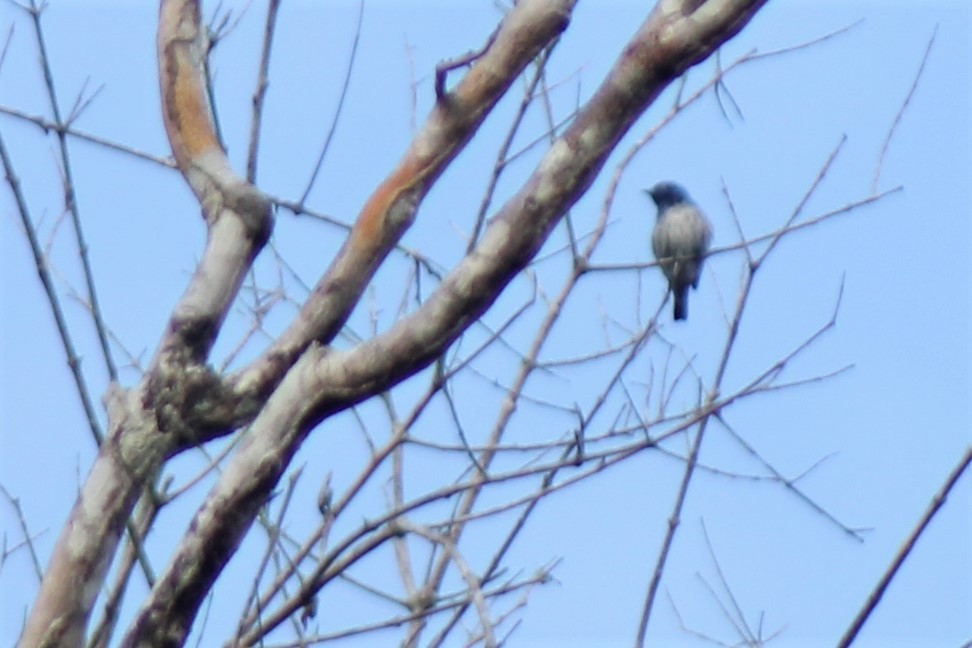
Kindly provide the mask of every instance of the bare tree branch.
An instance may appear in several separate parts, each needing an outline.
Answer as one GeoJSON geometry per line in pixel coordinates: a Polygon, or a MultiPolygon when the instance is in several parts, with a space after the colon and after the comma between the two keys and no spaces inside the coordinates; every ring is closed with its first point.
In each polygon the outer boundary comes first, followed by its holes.
{"type": "MultiPolygon", "coordinates": [[[[70,214],[79,257],[82,267],[85,288],[91,308],[90,312],[98,337],[103,362],[111,380],[117,380],[117,370],[110,349],[89,255],[89,250],[83,230],[77,194],[65,131],[59,127],[57,131],[63,179],[64,200],[65,208],[70,214]]],[[[72,112],[72,116],[66,121],[62,119],[54,83],[54,79],[41,22],[41,16],[47,3],[37,4],[37,0],[31,0],[28,12],[31,16],[38,47],[45,84],[54,122],[60,126],[69,124],[81,109],[80,105],[72,112]]]]}
{"type": "Polygon", "coordinates": [[[876,585],[861,609],[837,644],[841,648],[850,646],[878,604],[902,565],[916,545],[928,525],[944,504],[949,494],[954,488],[959,479],[972,463],[972,446],[970,446],[947,477],[941,488],[934,495],[927,509],[904,542],[885,573],[876,585]]]}
{"type": "Polygon", "coordinates": [[[937,32],[937,25],[931,35],[925,49],[921,62],[910,87],[888,131],[875,165],[871,189],[872,193],[876,193],[880,179],[884,160],[898,126],[916,90],[930,56],[937,32]]]}

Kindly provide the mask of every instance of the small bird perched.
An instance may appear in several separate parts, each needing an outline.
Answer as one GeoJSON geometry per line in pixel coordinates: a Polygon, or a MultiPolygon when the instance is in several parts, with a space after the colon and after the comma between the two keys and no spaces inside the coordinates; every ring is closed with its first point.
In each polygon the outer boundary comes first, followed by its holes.
{"type": "Polygon", "coordinates": [[[697,288],[705,255],[710,245],[712,233],[710,224],[682,187],[671,182],[661,182],[645,192],[654,200],[658,211],[657,220],[652,233],[652,248],[654,255],[667,279],[674,298],[674,320],[687,320],[687,295],[689,286],[697,288]]]}

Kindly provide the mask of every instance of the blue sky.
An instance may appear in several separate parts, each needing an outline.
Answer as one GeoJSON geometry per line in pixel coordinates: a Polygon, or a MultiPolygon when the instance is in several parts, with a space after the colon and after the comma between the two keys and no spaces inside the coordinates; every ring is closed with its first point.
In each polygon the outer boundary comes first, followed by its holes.
{"type": "MultiPolygon", "coordinates": [[[[929,62],[884,158],[879,188],[904,190],[786,239],[760,271],[726,383],[738,388],[826,323],[844,284],[837,325],[785,374],[792,380],[855,365],[833,380],[753,398],[726,411],[727,421],[781,471],[792,477],[825,459],[799,483],[813,499],[849,526],[869,529],[855,542],[776,484],[702,473],[694,480],[649,637],[666,645],[704,645],[678,627],[668,595],[689,627],[731,643],[735,637],[699,578],[718,580],[701,531],[703,522],[721,566],[750,624],[763,615],[764,636],[781,629],[776,646],[833,645],[972,438],[970,207],[972,203],[972,12],[964,1],[770,3],[721,54],[724,64],[754,48],[766,52],[803,42],[864,19],[853,30],[813,47],[745,65],[725,80],[743,115],[724,118],[711,94],[684,112],[637,157],[621,182],[608,234],[595,260],[603,264],[646,262],[653,209],[640,190],[664,178],[684,184],[714,223],[716,247],[737,242],[722,186],[724,181],[747,236],[780,227],[843,135],[848,141],[806,214],[825,213],[868,195],[879,152],[937,26],[929,62]]],[[[556,584],[534,590],[512,646],[629,645],[682,466],[658,453],[648,453],[547,501],[509,558],[526,571],[560,557],[556,584]]],[[[44,561],[95,452],[6,185],[0,202],[0,483],[21,501],[44,561]]],[[[149,163],[79,141],[71,145],[79,199],[107,321],[128,350],[146,361],[201,249],[203,224],[180,177],[149,163]]],[[[415,120],[420,122],[433,101],[429,75],[436,62],[481,44],[498,17],[490,1],[367,3],[355,76],[331,151],[308,203],[348,221],[410,141],[412,77],[417,80],[415,120]]],[[[159,117],[154,53],[155,3],[104,2],[83,8],[55,1],[44,22],[63,108],[87,80],[102,91],[76,127],[160,156],[169,153],[159,117]]],[[[281,10],[258,183],[274,195],[297,198],[303,189],[335,109],[356,15],[355,4],[295,2],[281,10]]],[[[860,646],[953,646],[972,639],[972,485],[966,475],[916,548],[856,644],[860,646]]],[[[68,224],[56,225],[61,210],[53,139],[10,117],[0,114],[2,133],[54,261],[61,291],[93,391],[100,397],[105,379],[84,309],[68,294],[79,278],[68,224]]],[[[430,195],[405,241],[449,268],[458,259],[512,102],[506,100],[430,195]]],[[[561,118],[591,93],[645,11],[644,2],[580,3],[551,67],[555,112],[561,118]]],[[[571,299],[565,325],[552,338],[548,357],[575,355],[603,343],[602,315],[630,327],[656,309],[663,287],[656,269],[637,273],[594,274],[571,299]]],[[[242,170],[262,9],[254,6],[220,49],[215,71],[221,122],[233,161],[242,170]]],[[[684,327],[665,320],[664,337],[694,355],[704,375],[718,360],[725,304],[734,303],[743,257],[737,252],[711,258],[684,327]]],[[[0,76],[0,105],[47,114],[30,27],[8,3],[0,4],[0,30],[17,23],[0,76]]],[[[304,281],[313,283],[341,242],[339,231],[281,213],[274,242],[304,281]]],[[[35,587],[26,554],[20,551],[0,570],[0,643],[11,644],[35,587]]],[[[336,484],[346,482],[364,453],[346,442],[346,418],[314,435],[296,462],[333,455],[336,484]]],[[[618,155],[666,114],[675,92],[671,87],[637,124],[573,215],[582,228],[594,222],[618,155]]],[[[744,476],[761,469],[723,430],[712,428],[701,460],[744,476]]],[[[393,324],[407,265],[392,258],[373,283],[380,330],[393,324]]],[[[535,381],[531,394],[590,404],[590,377],[568,372],[535,381]]],[[[570,423],[525,407],[512,429],[513,441],[553,438],[570,423]]],[[[472,382],[465,404],[472,434],[484,432],[495,414],[495,399],[472,382]]],[[[202,488],[168,516],[152,547],[161,550],[183,529],[202,488]]],[[[540,151],[523,157],[499,192],[508,196],[540,151]]],[[[217,359],[232,349],[246,319],[236,318],[217,347],[217,359]]],[[[645,348],[641,371],[659,366],[666,350],[659,341],[645,348]]],[[[496,324],[525,288],[521,283],[485,317],[496,324]]],[[[8,545],[20,537],[16,519],[6,502],[0,508],[8,545]]],[[[496,356],[485,365],[501,381],[515,370],[509,357],[496,356]]],[[[705,82],[714,69],[710,60],[689,73],[689,89],[705,82]]],[[[536,265],[537,277],[556,287],[557,260],[536,265]]],[[[350,321],[362,333],[370,328],[367,304],[350,321]]],[[[228,587],[247,572],[239,558],[227,572],[228,587]]],[[[269,326],[284,327],[294,309],[283,306],[269,326]]],[[[418,382],[395,392],[405,408],[418,382]]],[[[177,467],[186,471],[200,458],[186,456],[177,467]]],[[[344,614],[362,614],[353,595],[344,614]]],[[[364,573],[389,567],[377,557],[364,573]]],[[[546,252],[563,244],[556,232],[546,252]]],[[[434,437],[434,417],[423,431],[434,437]]]]}

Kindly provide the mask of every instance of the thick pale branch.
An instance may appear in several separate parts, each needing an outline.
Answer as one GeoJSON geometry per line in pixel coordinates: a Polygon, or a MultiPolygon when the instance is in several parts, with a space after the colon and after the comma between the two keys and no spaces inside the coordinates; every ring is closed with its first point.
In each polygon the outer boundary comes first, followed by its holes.
{"type": "Polygon", "coordinates": [[[314,344],[292,369],[253,423],[238,451],[197,513],[174,558],[156,584],[122,642],[125,647],[182,645],[203,599],[228,559],[235,551],[256,514],[289,462],[298,445],[292,441],[282,444],[269,432],[279,430],[300,430],[299,421],[306,416],[306,404],[294,399],[307,391],[320,389],[311,370],[319,359],[320,347],[314,344]]]}
{"type": "Polygon", "coordinates": [[[522,1],[507,14],[490,44],[454,89],[439,98],[434,109],[397,166],[366,201],[348,238],[327,272],[317,284],[294,324],[278,339],[258,363],[238,375],[235,382],[244,403],[250,402],[248,395],[268,392],[277,384],[286,370],[311,342],[329,343],[340,330],[377,268],[413,221],[418,206],[433,183],[470,139],[492,108],[526,66],[565,29],[575,0],[539,1],[522,1]]]}
{"type": "Polygon", "coordinates": [[[128,414],[139,409],[137,394],[115,388],[107,395],[110,429],[99,449],[99,455],[71,512],[54,549],[20,643],[21,648],[34,647],[71,648],[83,645],[84,633],[95,599],[100,590],[127,519],[143,487],[154,473],[168,447],[169,439],[152,426],[146,427],[145,417],[139,419],[128,414]]]}
{"type": "Polygon", "coordinates": [[[196,360],[204,360],[246,271],[267,239],[272,227],[271,203],[263,194],[233,171],[216,135],[212,110],[208,99],[206,69],[207,37],[201,22],[199,0],[161,0],[158,33],[158,56],[163,119],[177,165],[198,198],[209,227],[209,244],[200,267],[170,320],[167,338],[178,337],[177,344],[188,346],[196,360]],[[225,221],[236,221],[236,226],[226,226],[225,221]]]}
{"type": "Polygon", "coordinates": [[[199,199],[209,227],[207,247],[187,290],[173,311],[153,362],[141,383],[130,392],[114,387],[108,396],[110,430],[54,550],[25,630],[21,646],[80,647],[91,611],[128,518],[140,492],[153,479],[166,456],[193,443],[208,430],[206,421],[228,418],[220,413],[227,407],[220,381],[205,365],[206,357],[244,276],[268,236],[272,222],[269,200],[233,173],[213,133],[210,108],[205,92],[205,32],[200,23],[198,2],[187,0],[162,0],[158,36],[163,115],[177,164],[199,199]]]}

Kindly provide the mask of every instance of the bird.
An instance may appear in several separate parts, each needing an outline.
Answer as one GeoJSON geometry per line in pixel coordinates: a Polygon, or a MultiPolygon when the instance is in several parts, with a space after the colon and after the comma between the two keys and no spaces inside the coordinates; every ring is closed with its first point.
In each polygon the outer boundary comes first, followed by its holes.
{"type": "Polygon", "coordinates": [[[679,321],[687,319],[687,308],[688,288],[697,289],[705,256],[710,246],[712,235],[711,225],[698,207],[689,197],[684,188],[672,182],[660,182],[650,189],[645,190],[657,207],[657,219],[651,235],[652,251],[669,283],[669,288],[673,295],[673,319],[679,321]]]}

